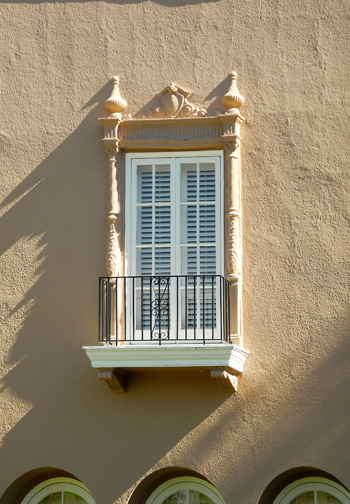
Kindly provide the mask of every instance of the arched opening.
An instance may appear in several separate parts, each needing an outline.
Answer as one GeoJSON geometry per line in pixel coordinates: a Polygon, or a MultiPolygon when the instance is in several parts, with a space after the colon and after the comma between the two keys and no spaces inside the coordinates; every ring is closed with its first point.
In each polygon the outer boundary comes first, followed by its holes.
{"type": "Polygon", "coordinates": [[[341,485],[329,479],[317,477],[310,477],[297,480],[286,486],[276,497],[273,504],[350,504],[350,493],[341,485]]]}
{"type": "Polygon", "coordinates": [[[190,476],[184,476],[180,477],[174,478],[166,481],[155,489],[146,501],[146,504],[224,504],[224,501],[221,495],[215,487],[205,480],[190,476]]]}
{"type": "Polygon", "coordinates": [[[21,504],[96,504],[91,494],[85,486],[80,481],[70,478],[59,477],[43,481],[43,482],[33,488],[24,498],[21,504]]]}

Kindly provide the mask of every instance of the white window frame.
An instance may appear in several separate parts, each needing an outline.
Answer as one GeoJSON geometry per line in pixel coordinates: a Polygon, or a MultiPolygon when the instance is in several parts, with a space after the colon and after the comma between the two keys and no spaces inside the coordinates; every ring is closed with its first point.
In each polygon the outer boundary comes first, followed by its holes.
{"type": "Polygon", "coordinates": [[[96,504],[91,494],[85,485],[79,481],[71,478],[60,477],[46,480],[36,486],[26,495],[21,504],[38,504],[46,497],[53,493],[62,492],[62,504],[64,504],[64,492],[72,493],[84,499],[89,504],[96,504]]]}
{"type": "Polygon", "coordinates": [[[217,489],[207,481],[197,478],[187,476],[189,477],[180,477],[169,480],[161,485],[150,495],[145,504],[162,504],[170,496],[177,492],[185,490],[193,490],[202,493],[208,497],[216,504],[225,504],[223,498],[217,489]]]}
{"type": "MultiPolygon", "coordinates": [[[[181,216],[181,182],[180,163],[201,160],[215,163],[216,179],[215,195],[216,207],[216,238],[215,242],[216,248],[216,275],[224,276],[224,163],[223,150],[212,150],[208,151],[155,152],[126,153],[125,214],[125,276],[132,276],[136,274],[136,261],[137,203],[137,167],[139,162],[151,162],[166,163],[170,164],[170,177],[171,205],[178,205],[170,210],[174,213],[171,227],[171,234],[176,233],[179,242],[176,252],[171,254],[171,275],[181,275],[181,246],[180,242],[181,216]]],[[[199,329],[200,319],[200,313],[198,309],[197,314],[197,334],[204,333],[206,342],[212,338],[212,328],[199,329]]],[[[130,309],[131,304],[130,293],[127,292],[127,315],[130,320],[132,316],[130,309]]],[[[179,329],[177,343],[181,343],[186,338],[184,329],[179,329]]],[[[136,338],[132,343],[141,345],[141,330],[135,330],[136,338]]],[[[217,323],[214,334],[221,334],[221,317],[216,317],[217,323]]],[[[176,296],[171,296],[172,304],[170,308],[171,313],[176,313],[176,296]]],[[[216,289],[217,297],[216,306],[222,308],[219,303],[220,289],[216,289]]],[[[178,320],[181,320],[181,307],[179,306],[178,320]]],[[[126,342],[132,340],[127,334],[126,342]]],[[[171,279],[172,284],[174,289],[175,279],[171,279]]],[[[170,338],[169,343],[175,343],[174,339],[170,338]]],[[[136,325],[136,319],[132,322],[136,325]]],[[[171,325],[170,330],[175,328],[171,325]]],[[[152,343],[147,340],[146,344],[152,343]]]]}
{"type": "Polygon", "coordinates": [[[290,502],[298,496],[309,491],[314,491],[315,495],[314,504],[317,504],[317,491],[325,492],[337,498],[343,504],[350,504],[350,493],[342,486],[335,482],[324,478],[311,477],[298,480],[292,483],[283,489],[275,499],[273,504],[290,504],[290,502]]]}

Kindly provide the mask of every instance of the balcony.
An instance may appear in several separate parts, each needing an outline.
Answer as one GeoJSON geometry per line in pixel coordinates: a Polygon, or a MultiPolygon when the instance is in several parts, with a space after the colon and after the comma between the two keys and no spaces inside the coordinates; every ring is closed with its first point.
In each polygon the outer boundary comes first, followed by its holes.
{"type": "Polygon", "coordinates": [[[200,276],[132,276],[100,278],[99,311],[99,339],[101,343],[118,345],[155,343],[160,345],[182,343],[194,344],[198,343],[202,345],[230,341],[230,282],[219,275],[202,275],[200,276]]]}
{"type": "Polygon", "coordinates": [[[99,341],[102,346],[96,347],[84,347],[93,367],[99,370],[99,378],[104,379],[115,392],[125,391],[127,373],[136,371],[140,369],[173,368],[195,369],[199,371],[210,370],[212,378],[216,378],[224,390],[234,391],[236,387],[236,376],[242,372],[245,359],[250,353],[230,343],[231,327],[231,302],[230,295],[231,283],[220,275],[184,275],[180,276],[129,276],[100,278],[99,289],[99,341]]]}

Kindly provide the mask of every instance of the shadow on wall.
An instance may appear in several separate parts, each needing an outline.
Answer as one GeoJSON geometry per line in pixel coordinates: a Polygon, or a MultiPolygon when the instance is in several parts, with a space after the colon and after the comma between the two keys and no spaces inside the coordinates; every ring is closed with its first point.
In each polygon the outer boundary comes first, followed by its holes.
{"type": "MultiPolygon", "coordinates": [[[[298,466],[317,467],[333,474],[346,485],[350,466],[349,437],[350,405],[348,387],[350,376],[348,357],[350,353],[350,319],[343,314],[326,320],[313,316],[308,338],[301,338],[291,326],[291,339],[296,344],[274,361],[266,346],[255,362],[254,347],[242,378],[238,395],[228,396],[219,390],[214,382],[197,374],[170,373],[134,375],[127,394],[116,396],[97,377],[81,347],[95,344],[97,339],[98,276],[105,273],[107,186],[107,162],[101,141],[102,131],[96,118],[104,113],[99,105],[84,120],[77,129],[22,182],[1,205],[7,211],[0,219],[0,255],[21,243],[27,246],[38,241],[36,280],[4,322],[12,339],[11,329],[24,307],[31,306],[18,331],[8,362],[11,370],[2,382],[1,392],[9,395],[12,403],[29,402],[33,408],[8,430],[0,448],[1,495],[17,477],[37,467],[58,467],[73,474],[87,485],[98,502],[102,494],[104,502],[114,502],[153,469],[175,465],[196,471],[209,479],[223,495],[226,502],[247,502],[247,488],[255,493],[250,502],[255,502],[271,480],[283,471],[298,466]],[[116,482],[106,488],[105,481],[116,482]]],[[[6,283],[19,299],[25,271],[8,271],[6,283]]],[[[95,97],[101,104],[111,90],[109,84],[95,97]]],[[[5,419],[11,424],[11,410],[5,419]]]]}
{"type": "Polygon", "coordinates": [[[256,502],[269,483],[284,471],[299,467],[317,468],[345,486],[349,487],[348,468],[350,464],[350,456],[348,448],[350,441],[349,423],[350,419],[349,385],[350,379],[349,355],[350,351],[350,320],[347,315],[320,327],[319,335],[324,357],[314,360],[313,341],[297,341],[294,350],[289,351],[286,359],[281,357],[278,364],[269,362],[266,354],[266,368],[258,383],[246,383],[254,376],[254,348],[246,365],[245,374],[241,377],[239,393],[224,403],[207,419],[190,433],[174,448],[174,452],[181,452],[187,466],[202,473],[222,494],[226,502],[247,500],[247,489],[257,494],[249,493],[250,502],[256,502]],[[220,452],[220,465],[204,473],[195,458],[198,453],[206,461],[214,461],[220,452]],[[330,371],[325,381],[325,370],[330,371]],[[227,480],[231,481],[232,485],[227,485],[227,480]],[[222,481],[222,468],[225,468],[222,481]]]}
{"type": "MultiPolygon", "coordinates": [[[[105,274],[108,162],[102,143],[102,128],[96,119],[105,113],[100,105],[90,112],[75,131],[69,136],[27,176],[0,205],[4,213],[0,220],[0,255],[9,253],[17,265],[16,253],[22,260],[22,267],[17,271],[8,271],[5,281],[8,299],[13,308],[3,320],[10,341],[14,341],[6,363],[10,370],[0,384],[5,404],[27,405],[21,418],[17,411],[3,414],[9,426],[0,446],[0,496],[17,477],[37,467],[58,467],[74,475],[86,484],[94,495],[99,485],[118,476],[117,494],[122,494],[181,440],[226,400],[228,396],[220,390],[214,381],[199,374],[163,373],[156,378],[146,373],[132,377],[129,393],[116,397],[97,376],[81,347],[98,343],[98,277],[105,274]],[[148,455],[134,457],[141,452],[148,455]]],[[[110,83],[91,100],[102,103],[110,92],[110,83]]]]}

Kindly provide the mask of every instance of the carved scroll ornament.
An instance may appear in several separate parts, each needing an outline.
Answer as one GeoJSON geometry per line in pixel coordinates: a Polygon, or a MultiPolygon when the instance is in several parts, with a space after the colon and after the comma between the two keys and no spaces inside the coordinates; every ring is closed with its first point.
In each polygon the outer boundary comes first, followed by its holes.
{"type": "Polygon", "coordinates": [[[179,86],[172,83],[155,96],[159,100],[159,104],[155,106],[147,112],[140,115],[141,119],[152,118],[157,119],[181,117],[183,118],[190,117],[202,117],[206,115],[206,109],[200,109],[198,108],[188,101],[188,99],[192,93],[179,86]]]}

